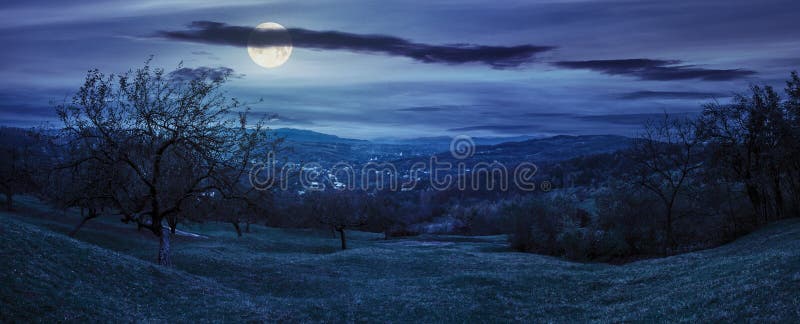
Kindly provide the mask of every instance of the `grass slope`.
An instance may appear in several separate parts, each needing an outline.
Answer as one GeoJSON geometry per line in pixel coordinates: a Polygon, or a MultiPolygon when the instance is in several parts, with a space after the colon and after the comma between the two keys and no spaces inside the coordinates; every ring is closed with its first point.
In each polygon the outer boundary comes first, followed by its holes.
{"type": "Polygon", "coordinates": [[[306,230],[286,230],[258,227],[250,234],[238,239],[229,227],[213,224],[191,226],[187,229],[210,236],[206,239],[179,238],[174,244],[175,268],[167,269],[152,265],[157,245],[151,234],[139,233],[110,219],[91,223],[74,240],[64,235],[76,221],[75,215],[64,215],[39,207],[18,214],[0,213],[0,270],[0,321],[23,320],[56,321],[237,321],[268,320],[299,321],[558,321],[731,321],[736,320],[800,322],[800,220],[781,222],[720,248],[661,259],[641,261],[621,266],[571,263],[554,258],[506,251],[503,237],[480,237],[434,236],[421,238],[384,241],[369,233],[351,233],[351,250],[340,251],[330,233],[306,230]]]}

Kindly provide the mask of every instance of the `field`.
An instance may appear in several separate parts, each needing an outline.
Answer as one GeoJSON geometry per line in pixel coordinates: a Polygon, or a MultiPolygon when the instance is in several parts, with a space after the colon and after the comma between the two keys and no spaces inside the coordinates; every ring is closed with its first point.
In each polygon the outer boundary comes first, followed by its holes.
{"type": "Polygon", "coordinates": [[[153,236],[110,218],[91,222],[73,239],[66,235],[78,221],[76,214],[46,209],[30,199],[18,203],[18,212],[0,212],[0,321],[158,321],[324,321],[333,322],[416,321],[423,322],[466,321],[491,322],[502,321],[547,322],[600,321],[730,321],[734,320],[800,322],[800,220],[780,222],[727,245],[711,250],[620,265],[572,263],[555,258],[507,251],[504,237],[429,236],[385,241],[378,234],[350,232],[349,251],[337,250],[339,242],[327,231],[277,229],[258,226],[239,239],[230,225],[212,224],[190,225],[182,229],[207,236],[203,238],[178,237],[173,243],[173,269],[153,265],[158,243],[153,236]]]}

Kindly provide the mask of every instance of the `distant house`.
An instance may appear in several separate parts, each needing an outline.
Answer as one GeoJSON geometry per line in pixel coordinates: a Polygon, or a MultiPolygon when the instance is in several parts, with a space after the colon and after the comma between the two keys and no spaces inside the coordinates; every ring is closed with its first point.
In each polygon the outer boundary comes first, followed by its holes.
{"type": "Polygon", "coordinates": [[[333,182],[333,188],[337,190],[344,190],[346,187],[344,183],[338,181],[334,181],[336,182],[333,182]]]}
{"type": "Polygon", "coordinates": [[[316,181],[312,181],[306,188],[306,189],[311,190],[318,190],[316,191],[322,190],[324,189],[324,185],[316,181]]]}

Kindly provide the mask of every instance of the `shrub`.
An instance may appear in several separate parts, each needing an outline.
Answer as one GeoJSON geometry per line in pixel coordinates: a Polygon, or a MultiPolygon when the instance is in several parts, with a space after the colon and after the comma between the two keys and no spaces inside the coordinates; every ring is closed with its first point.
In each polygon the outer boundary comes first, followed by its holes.
{"type": "Polygon", "coordinates": [[[564,256],[569,259],[582,261],[590,259],[592,252],[592,241],[590,237],[590,233],[588,229],[580,227],[574,223],[568,222],[559,235],[557,241],[559,250],[563,250],[564,256]]]}

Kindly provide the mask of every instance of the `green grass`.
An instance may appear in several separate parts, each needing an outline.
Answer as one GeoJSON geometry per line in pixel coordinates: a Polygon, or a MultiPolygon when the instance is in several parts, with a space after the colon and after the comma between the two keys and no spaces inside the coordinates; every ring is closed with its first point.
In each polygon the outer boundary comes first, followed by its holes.
{"type": "Polygon", "coordinates": [[[20,202],[20,212],[0,214],[0,321],[159,321],[318,321],[341,322],[382,321],[405,322],[480,321],[568,322],[577,321],[763,321],[800,322],[800,220],[780,222],[720,248],[666,258],[641,261],[623,265],[572,263],[555,258],[507,251],[503,236],[484,237],[436,236],[384,241],[377,234],[350,232],[349,251],[337,251],[338,241],[327,231],[275,229],[257,226],[243,238],[237,238],[230,225],[210,224],[187,226],[183,229],[207,235],[208,239],[177,238],[173,244],[173,269],[154,265],[157,242],[153,236],[112,219],[101,219],[87,225],[74,240],[65,235],[77,222],[77,215],[47,209],[30,200],[20,202]]]}

